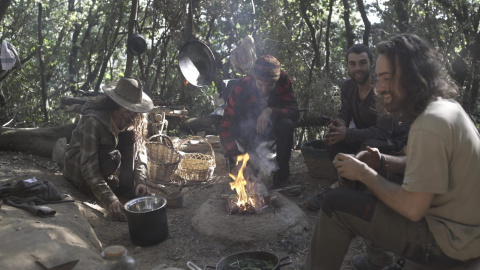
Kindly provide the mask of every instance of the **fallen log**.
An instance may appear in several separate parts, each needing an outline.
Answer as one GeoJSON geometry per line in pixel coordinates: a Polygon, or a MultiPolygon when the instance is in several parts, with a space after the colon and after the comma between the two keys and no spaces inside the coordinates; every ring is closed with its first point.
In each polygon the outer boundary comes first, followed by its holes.
{"type": "Polygon", "coordinates": [[[69,143],[73,131],[77,124],[70,124],[68,125],[45,128],[12,128],[0,127],[0,150],[7,151],[25,152],[40,156],[51,158],[53,149],[58,139],[66,137],[69,143]]]}
{"type": "MultiPolygon", "coordinates": [[[[80,113],[82,107],[88,100],[88,98],[64,97],[62,97],[60,101],[60,107],[65,108],[66,112],[73,113],[80,113]]],[[[152,109],[150,113],[157,114],[161,114],[165,113],[166,116],[171,116],[184,117],[188,116],[188,112],[185,108],[185,106],[177,105],[173,106],[156,106],[152,109]]]]}

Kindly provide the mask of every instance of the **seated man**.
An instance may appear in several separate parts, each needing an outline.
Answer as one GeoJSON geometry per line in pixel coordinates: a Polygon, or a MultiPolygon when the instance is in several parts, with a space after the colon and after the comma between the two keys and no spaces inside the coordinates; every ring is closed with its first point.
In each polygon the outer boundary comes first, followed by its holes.
{"type": "MultiPolygon", "coordinates": [[[[458,88],[446,74],[438,54],[416,35],[402,34],[378,45],[377,50],[379,54],[376,64],[376,73],[379,79],[376,88],[376,93],[387,111],[401,113],[403,119],[411,123],[406,157],[398,158],[385,157],[385,166],[405,167],[404,183],[400,185],[388,181],[362,161],[342,153],[337,155],[333,163],[341,177],[363,183],[372,194],[344,187],[337,188],[327,194],[316,223],[304,269],[339,269],[352,239],[356,236],[369,240],[373,245],[434,269],[450,269],[480,257],[480,218],[477,208],[480,202],[480,134],[468,115],[452,98],[458,94],[458,88]]],[[[369,256],[362,260],[353,260],[357,269],[380,269],[387,264],[380,264],[369,256]]],[[[378,163],[382,155],[375,150],[365,154],[374,156],[378,163]]]]}
{"type": "Polygon", "coordinates": [[[137,79],[127,78],[122,78],[119,82],[106,85],[102,88],[106,94],[86,103],[82,109],[82,117],[78,123],[76,128],[72,133],[72,138],[67,148],[65,156],[64,177],[86,194],[93,194],[108,210],[113,217],[118,220],[123,220],[123,205],[116,196],[121,196],[127,199],[150,194],[146,185],[147,161],[143,133],[145,128],[144,113],[150,111],[153,107],[153,102],[147,95],[143,93],[141,84],[137,79]]]}
{"type": "Polygon", "coordinates": [[[329,146],[329,155],[332,160],[339,152],[356,154],[367,146],[378,148],[383,153],[388,153],[394,151],[400,151],[406,143],[409,125],[403,125],[399,123],[397,114],[378,114],[376,106],[376,98],[373,90],[374,84],[370,69],[373,65],[373,56],[369,48],[362,44],[357,44],[349,48],[346,55],[347,59],[347,67],[350,78],[344,81],[341,87],[341,106],[336,119],[332,119],[324,138],[324,140],[329,146]],[[350,128],[350,121],[353,120],[355,128],[350,128]]]}
{"type": "Polygon", "coordinates": [[[278,170],[274,171],[273,178],[273,187],[281,187],[285,185],[290,174],[289,165],[293,143],[293,137],[294,127],[299,118],[298,107],[291,82],[285,71],[281,70],[279,61],[274,56],[266,55],[257,59],[254,64],[252,74],[241,79],[230,94],[219,129],[219,135],[227,156],[234,157],[243,153],[238,149],[237,142],[244,147],[244,152],[248,152],[251,157],[250,163],[255,167],[264,156],[255,153],[261,142],[274,138],[276,143],[278,170]]]}
{"type": "MultiPolygon", "coordinates": [[[[347,68],[350,78],[344,81],[341,87],[341,106],[336,119],[331,119],[331,122],[324,137],[324,141],[328,146],[329,155],[332,160],[339,152],[346,153],[355,154],[369,146],[377,148],[383,153],[400,152],[406,143],[409,125],[398,122],[398,115],[394,113],[388,115],[384,113],[379,114],[376,103],[376,98],[373,90],[374,84],[371,73],[371,69],[373,65],[373,56],[370,49],[366,45],[360,44],[356,44],[349,48],[346,55],[347,61],[347,68]],[[354,128],[350,128],[350,123],[353,119],[354,128]]],[[[316,211],[320,210],[322,194],[318,194],[307,199],[305,202],[306,207],[312,210],[316,211]]]]}

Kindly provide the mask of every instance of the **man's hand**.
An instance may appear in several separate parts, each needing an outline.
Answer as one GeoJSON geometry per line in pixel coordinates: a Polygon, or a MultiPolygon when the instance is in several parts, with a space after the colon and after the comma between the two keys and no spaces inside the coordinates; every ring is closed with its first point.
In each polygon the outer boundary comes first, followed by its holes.
{"type": "Polygon", "coordinates": [[[356,155],[356,158],[361,161],[365,163],[371,168],[375,170],[379,170],[381,163],[381,155],[380,151],[376,148],[372,148],[368,146],[367,145],[366,150],[362,151],[356,155]]]}
{"type": "Polygon", "coordinates": [[[343,178],[355,181],[361,180],[363,176],[367,175],[370,171],[367,164],[364,163],[356,158],[352,156],[347,154],[339,153],[334,157],[333,164],[337,170],[338,174],[343,178]]]}
{"type": "Polygon", "coordinates": [[[116,200],[108,206],[108,210],[111,214],[115,220],[122,221],[126,220],[126,218],[123,212],[123,207],[122,203],[118,200],[116,200]]]}
{"type": "Polygon", "coordinates": [[[138,196],[144,196],[151,195],[151,194],[147,186],[143,184],[138,184],[136,187],[135,191],[135,195],[138,196]]]}
{"type": "Polygon", "coordinates": [[[256,129],[257,133],[263,135],[267,133],[268,123],[269,125],[271,115],[272,113],[272,109],[268,107],[264,109],[260,115],[257,120],[257,124],[256,129]]]}
{"type": "Polygon", "coordinates": [[[343,123],[343,122],[338,121],[335,119],[331,119],[331,124],[328,126],[327,131],[324,137],[324,142],[328,144],[328,145],[332,145],[344,140],[346,136],[346,127],[343,123]]]}

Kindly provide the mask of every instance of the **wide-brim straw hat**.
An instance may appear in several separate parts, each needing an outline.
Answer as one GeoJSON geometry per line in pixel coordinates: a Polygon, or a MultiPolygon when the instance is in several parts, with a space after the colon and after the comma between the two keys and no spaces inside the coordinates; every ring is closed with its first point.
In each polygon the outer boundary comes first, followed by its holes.
{"type": "Polygon", "coordinates": [[[105,93],[114,101],[121,106],[131,111],[139,113],[144,113],[150,111],[154,106],[152,101],[150,97],[142,91],[142,85],[138,79],[130,78],[121,78],[118,82],[114,82],[107,84],[102,88],[105,93]]]}

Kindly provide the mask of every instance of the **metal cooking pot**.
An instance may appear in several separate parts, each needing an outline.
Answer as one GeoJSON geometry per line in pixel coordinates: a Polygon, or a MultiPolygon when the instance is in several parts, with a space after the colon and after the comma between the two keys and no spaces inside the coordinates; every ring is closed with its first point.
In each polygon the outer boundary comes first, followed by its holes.
{"type": "Polygon", "coordinates": [[[215,64],[215,60],[212,52],[208,46],[202,42],[195,40],[190,40],[183,44],[180,49],[178,61],[179,61],[179,66],[182,73],[186,80],[192,85],[200,87],[208,85],[211,83],[214,77],[216,68],[215,64]]]}
{"type": "MultiPolygon", "coordinates": [[[[227,256],[223,258],[218,262],[216,266],[211,266],[207,265],[204,269],[210,268],[218,270],[232,269],[231,265],[246,260],[250,260],[263,261],[273,266],[270,270],[278,270],[283,266],[288,265],[292,263],[290,256],[287,256],[281,259],[280,259],[274,254],[268,252],[258,251],[248,251],[246,252],[241,252],[232,254],[227,256]],[[288,262],[280,263],[282,261],[287,260],[288,258],[288,262]]],[[[191,262],[186,263],[192,270],[202,269],[197,266],[191,262]]]]}
{"type": "Polygon", "coordinates": [[[127,44],[127,48],[135,55],[139,55],[146,51],[147,46],[145,38],[142,35],[138,34],[132,34],[128,39],[127,44]]]}
{"type": "Polygon", "coordinates": [[[158,196],[146,196],[129,200],[124,206],[124,210],[127,220],[131,242],[139,246],[144,246],[156,244],[164,240],[168,237],[168,227],[166,209],[167,201],[165,198],[158,196]]]}

